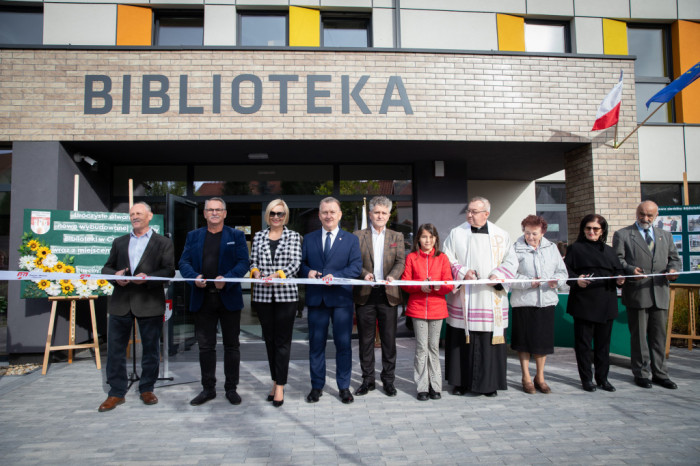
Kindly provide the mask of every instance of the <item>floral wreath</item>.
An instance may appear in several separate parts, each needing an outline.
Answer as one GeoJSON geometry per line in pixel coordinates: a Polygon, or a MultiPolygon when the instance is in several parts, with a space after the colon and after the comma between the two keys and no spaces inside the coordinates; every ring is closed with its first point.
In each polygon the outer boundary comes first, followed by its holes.
{"type": "MultiPolygon", "coordinates": [[[[78,296],[82,297],[93,296],[107,296],[112,294],[114,287],[110,282],[104,279],[91,279],[87,280],[73,279],[66,279],[56,280],[43,279],[39,280],[24,281],[25,285],[23,297],[28,298],[35,298],[63,296],[78,296]]],[[[49,273],[53,272],[64,273],[75,273],[74,256],[65,255],[63,261],[59,259],[44,242],[36,237],[31,233],[24,233],[22,237],[22,244],[20,248],[19,270],[28,271],[38,270],[49,273]]]]}

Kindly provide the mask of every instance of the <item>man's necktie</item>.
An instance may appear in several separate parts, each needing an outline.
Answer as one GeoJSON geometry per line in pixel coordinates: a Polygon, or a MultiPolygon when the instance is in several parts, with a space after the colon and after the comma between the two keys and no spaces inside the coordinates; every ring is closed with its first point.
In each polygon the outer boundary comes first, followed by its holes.
{"type": "Polygon", "coordinates": [[[329,254],[330,256],[331,244],[331,232],[327,232],[324,248],[324,260],[328,260],[329,254]]]}
{"type": "Polygon", "coordinates": [[[647,244],[650,251],[653,251],[654,249],[654,242],[649,232],[649,229],[644,229],[645,235],[645,240],[647,244]]]}

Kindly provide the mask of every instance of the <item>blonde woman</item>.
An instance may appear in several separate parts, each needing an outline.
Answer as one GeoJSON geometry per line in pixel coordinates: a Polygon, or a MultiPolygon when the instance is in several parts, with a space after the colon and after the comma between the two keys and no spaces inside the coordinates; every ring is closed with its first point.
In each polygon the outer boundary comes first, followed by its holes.
{"type": "MultiPolygon", "coordinates": [[[[266,346],[273,387],[267,398],[276,407],[282,406],[284,399],[284,386],[287,382],[293,327],[299,297],[297,284],[278,284],[264,283],[255,285],[253,289],[252,306],[259,317],[266,346]]],[[[277,198],[268,204],[264,217],[268,227],[256,233],[253,240],[251,256],[251,277],[256,278],[291,278],[296,276],[300,267],[302,254],[300,235],[285,226],[289,219],[289,208],[283,200],[277,198]]]]}

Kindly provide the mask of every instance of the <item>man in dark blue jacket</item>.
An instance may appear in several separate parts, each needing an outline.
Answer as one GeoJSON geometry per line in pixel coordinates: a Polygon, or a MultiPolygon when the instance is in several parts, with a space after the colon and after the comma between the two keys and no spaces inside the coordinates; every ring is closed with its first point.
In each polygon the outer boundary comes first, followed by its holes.
{"type": "MultiPolygon", "coordinates": [[[[349,389],[352,363],[351,344],[354,305],[351,286],[327,285],[306,285],[306,303],[308,307],[308,318],[310,350],[309,358],[312,389],[307,398],[308,402],[313,403],[318,401],[325,383],[326,368],[325,351],[329,323],[331,319],[333,326],[333,338],[336,349],[336,379],[341,401],[346,404],[354,402],[349,389]]],[[[339,224],[342,214],[339,201],[331,196],[321,201],[318,213],[323,228],[306,235],[303,242],[301,276],[316,279],[331,280],[335,278],[358,278],[362,269],[362,260],[358,237],[339,228],[339,224]]]]}
{"type": "Polygon", "coordinates": [[[239,337],[241,312],[243,301],[240,283],[212,282],[211,279],[241,278],[248,272],[249,264],[248,250],[244,234],[240,231],[224,225],[226,214],[226,205],[223,199],[214,197],[205,202],[204,216],[207,221],[207,226],[188,233],[184,250],[179,263],[180,272],[183,277],[197,279],[189,283],[192,287],[190,311],[194,312],[195,332],[198,345],[203,391],[189,402],[194,406],[200,405],[216,397],[215,385],[217,329],[217,323],[221,325],[224,350],[224,365],[226,398],[234,405],[241,404],[241,398],[237,392],[237,386],[239,381],[240,349],[239,337]]]}

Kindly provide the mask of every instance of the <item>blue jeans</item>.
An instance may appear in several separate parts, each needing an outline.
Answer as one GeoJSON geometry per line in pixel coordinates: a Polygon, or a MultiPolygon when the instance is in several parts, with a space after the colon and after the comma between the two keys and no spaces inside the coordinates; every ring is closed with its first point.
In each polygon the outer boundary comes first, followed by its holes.
{"type": "MultiPolygon", "coordinates": [[[[107,382],[110,386],[109,396],[113,396],[123,398],[128,390],[126,351],[132,332],[134,317],[132,313],[122,316],[109,315],[108,342],[108,349],[106,369],[107,382]]],[[[159,373],[160,343],[163,321],[163,316],[153,317],[136,317],[142,346],[141,371],[139,382],[139,393],[152,392],[159,373]]]]}
{"type": "Polygon", "coordinates": [[[351,339],[353,320],[353,306],[345,307],[308,307],[308,319],[310,348],[309,357],[312,388],[319,389],[324,388],[326,371],[325,351],[328,332],[329,321],[332,321],[333,329],[333,338],[336,349],[336,378],[338,389],[348,389],[350,384],[352,364],[351,339]]]}

